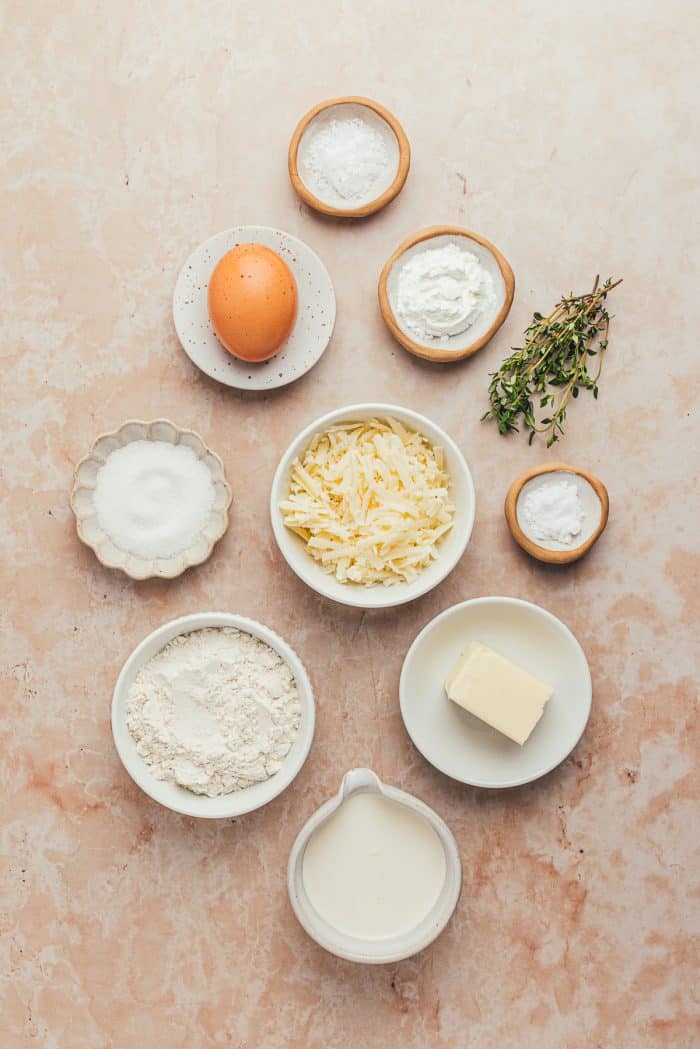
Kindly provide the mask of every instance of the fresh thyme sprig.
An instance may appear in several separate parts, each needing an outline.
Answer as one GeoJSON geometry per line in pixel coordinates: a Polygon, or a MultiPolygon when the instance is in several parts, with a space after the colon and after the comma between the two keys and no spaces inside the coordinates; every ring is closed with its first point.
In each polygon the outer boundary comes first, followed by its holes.
{"type": "Polygon", "coordinates": [[[481,418],[495,420],[502,435],[517,430],[520,420],[529,433],[530,445],[537,433],[547,433],[547,448],[551,447],[563,434],[569,399],[577,397],[581,388],[592,390],[594,398],[598,398],[598,382],[608,341],[610,318],[605,304],[608,293],[622,282],[608,278],[601,286],[597,275],[591,293],[562,297],[547,318],[535,311],[531,325],[526,329],[524,347],[515,349],[492,376],[488,391],[490,408],[481,418]],[[589,358],[597,357],[597,367],[593,375],[588,370],[589,358]],[[538,402],[540,419],[536,417],[535,402],[538,402]]]}

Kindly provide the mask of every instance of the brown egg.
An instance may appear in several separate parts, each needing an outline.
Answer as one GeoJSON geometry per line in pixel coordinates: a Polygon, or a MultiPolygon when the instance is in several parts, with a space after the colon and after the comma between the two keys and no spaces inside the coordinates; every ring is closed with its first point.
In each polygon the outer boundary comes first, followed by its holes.
{"type": "Polygon", "coordinates": [[[209,283],[208,296],[208,310],[216,335],[226,349],[236,357],[249,362],[261,362],[275,355],[290,336],[297,310],[297,289],[294,277],[289,267],[274,251],[260,244],[248,243],[236,247],[223,256],[214,269],[209,283]]]}

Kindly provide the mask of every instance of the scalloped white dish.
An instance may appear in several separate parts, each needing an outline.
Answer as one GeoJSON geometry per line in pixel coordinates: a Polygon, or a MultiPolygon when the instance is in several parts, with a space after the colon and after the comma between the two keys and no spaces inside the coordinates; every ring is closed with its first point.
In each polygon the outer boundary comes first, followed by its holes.
{"type": "Polygon", "coordinates": [[[181,428],[166,418],[152,421],[129,420],[115,430],[100,435],[94,442],[89,452],[76,466],[70,500],[80,540],[92,549],[99,561],[107,567],[119,569],[132,579],[141,580],[154,577],[174,578],[190,567],[206,561],[217,542],[227,530],[229,520],[228,513],[232,500],[232,492],[225,478],[222,461],[194,431],[181,428]],[[205,526],[195,540],[184,550],[174,555],[146,559],[118,547],[100,525],[95,507],[94,496],[98,473],[111,453],[135,441],[153,441],[189,447],[209,471],[214,488],[214,501],[205,526]]]}

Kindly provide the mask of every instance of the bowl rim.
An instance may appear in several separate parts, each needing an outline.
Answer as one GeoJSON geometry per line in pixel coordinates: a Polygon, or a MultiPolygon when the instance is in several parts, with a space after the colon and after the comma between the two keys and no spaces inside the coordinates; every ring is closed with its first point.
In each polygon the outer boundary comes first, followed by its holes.
{"type": "Polygon", "coordinates": [[[375,213],[392,201],[401,191],[406,181],[410,166],[410,144],[403,128],[399,121],[386,107],[368,97],[351,95],[327,99],[316,104],[299,120],[292,135],[288,151],[288,166],[289,176],[296,193],[308,206],[321,213],[332,217],[351,218],[363,218],[375,213]],[[397,140],[399,151],[399,162],[396,176],[390,186],[373,200],[357,207],[344,209],[327,203],[312,193],[298,173],[298,149],[304,133],[309,125],[319,114],[332,107],[348,104],[363,106],[373,111],[389,126],[397,140]]]}
{"type": "MultiPolygon", "coordinates": [[[[476,494],[470,468],[459,446],[440,425],[418,412],[400,405],[381,402],[359,402],[331,410],[306,425],[292,440],[282,454],[272,481],[270,496],[270,513],[273,532],[279,550],[287,564],[302,581],[318,594],[339,604],[368,610],[396,607],[416,600],[440,585],[460,561],[469,543],[474,526],[476,510],[476,494]],[[283,482],[294,458],[316,433],[345,418],[350,413],[360,413],[368,418],[392,416],[404,421],[430,439],[430,430],[438,435],[440,444],[445,446],[460,465],[460,484],[465,486],[470,506],[462,538],[452,557],[447,559],[436,577],[419,584],[422,574],[428,575],[427,568],[411,586],[417,588],[407,596],[401,596],[403,583],[387,586],[364,587],[347,584],[340,593],[330,592],[328,587],[320,585],[315,573],[305,570],[306,560],[316,565],[306,552],[298,558],[288,556],[290,533],[283,521],[278,505],[282,494],[283,482]],[[367,604],[362,595],[368,592],[384,595],[384,599],[367,604]]],[[[455,476],[451,474],[452,484],[456,484],[455,476]]],[[[440,556],[433,564],[439,564],[440,556]]],[[[335,579],[328,574],[328,580],[335,579]]]]}
{"type": "MultiPolygon", "coordinates": [[[[104,567],[121,571],[130,578],[137,581],[153,578],[175,579],[189,568],[203,563],[210,557],[217,542],[223,537],[229,526],[229,512],[233,498],[232,490],[226,478],[223,460],[204,440],[198,432],[178,425],[168,418],[161,417],[151,420],[129,418],[112,430],[102,432],[94,438],[88,451],[74,466],[69,501],[75,520],[78,537],[83,544],[91,549],[97,559],[104,567]],[[220,512],[220,524],[211,540],[205,553],[201,556],[188,555],[188,551],[168,557],[145,559],[121,550],[119,552],[145,568],[141,571],[131,570],[126,563],[118,564],[105,560],[97,546],[85,536],[84,525],[85,516],[76,506],[76,495],[82,488],[79,482],[79,472],[90,461],[106,462],[94,453],[100,441],[111,438],[117,439],[128,426],[141,426],[147,429],[163,423],[173,428],[180,439],[184,435],[195,438],[201,445],[205,452],[218,462],[221,472],[221,481],[226,493],[225,503],[220,512]],[[162,565],[161,569],[149,570],[148,566],[155,566],[159,561],[162,565]],[[176,570],[168,570],[167,564],[174,561],[176,570]]],[[[109,536],[100,528],[100,535],[109,541],[109,536]]],[[[151,440],[147,437],[140,439],[151,440]]]]}
{"type": "Polygon", "coordinates": [[[607,489],[601,481],[588,471],[561,461],[557,461],[530,468],[515,478],[507,492],[504,507],[504,512],[508,526],[514,539],[523,550],[535,559],[545,563],[562,565],[571,563],[583,557],[596,542],[606,527],[609,515],[609,497],[607,489]],[[560,472],[575,474],[584,479],[594,491],[600,503],[600,519],[595,529],[587,539],[576,547],[564,550],[553,550],[539,544],[527,536],[520,526],[517,516],[517,504],[523,488],[532,479],[543,474],[560,472]]]}
{"type": "MultiPolygon", "coordinates": [[[[263,807],[286,790],[300,772],[307,759],[315,734],[315,700],[312,685],[304,663],[289,643],[269,627],[252,618],[229,612],[206,611],[187,614],[170,620],[151,631],[133,648],[121,667],[113,690],[110,719],[114,746],[125,771],[137,786],[153,801],[171,811],[197,819],[228,819],[244,815],[263,807]],[[199,630],[218,627],[233,627],[257,637],[278,652],[294,675],[300,695],[300,703],[308,721],[294,764],[282,775],[291,752],[285,757],[281,770],[263,783],[272,783],[278,778],[278,783],[265,799],[254,804],[232,804],[230,810],[224,813],[197,812],[186,805],[171,804],[158,797],[154,784],[165,782],[154,779],[142,758],[135,762],[121,747],[118,726],[128,731],[122,714],[125,702],[126,681],[134,667],[141,668],[151,657],[145,657],[144,652],[151,643],[163,639],[157,651],[161,650],[173,638],[199,630]]],[[[225,797],[239,802],[245,795],[247,788],[211,798],[192,793],[192,797],[218,803],[225,797]]],[[[185,797],[191,793],[182,787],[185,797]]]]}
{"type": "Polygon", "coordinates": [[[452,918],[459,902],[463,885],[463,873],[459,849],[454,835],[446,821],[431,807],[415,795],[384,782],[370,768],[356,767],[346,772],[337,791],[312,813],[300,829],[291,848],[287,866],[287,889],[292,908],[303,929],[320,946],[336,956],[352,962],[376,965],[393,963],[412,956],[425,949],[441,935],[452,918]],[[444,849],[446,866],[443,889],[431,912],[413,930],[377,941],[370,941],[338,932],[339,939],[333,938],[334,928],[317,914],[303,887],[303,861],[306,848],[315,831],[351,796],[360,793],[375,793],[403,805],[422,816],[433,828],[444,849]],[[393,943],[395,948],[374,956],[361,948],[363,943],[379,944],[386,941],[393,943]],[[432,915],[432,919],[420,936],[415,935],[432,915]],[[343,946],[338,939],[354,942],[353,947],[343,946]]]}
{"type": "Polygon", "coordinates": [[[504,323],[512,306],[515,290],[515,277],[509,262],[498,248],[483,236],[463,227],[452,225],[432,225],[413,233],[403,241],[388,258],[380,273],[377,290],[380,309],[384,320],[395,340],[409,352],[423,359],[439,363],[450,363],[466,359],[474,354],[488,343],[504,323]],[[459,236],[472,240],[487,249],[495,259],[505,283],[505,296],[503,304],[486,332],[462,350],[454,351],[421,343],[407,335],[398,324],[388,296],[388,281],[392,270],[401,257],[414,245],[439,236],[459,236]]]}
{"type": "Polygon", "coordinates": [[[569,627],[550,611],[533,602],[505,595],[489,595],[468,599],[450,606],[427,622],[418,633],[407,650],[401,669],[399,683],[399,704],[404,727],[414,746],[428,763],[452,780],[474,787],[492,790],[500,790],[522,786],[540,779],[559,766],[580,742],[589,720],[592,707],[592,679],[589,665],[584,649],[569,627]],[[567,752],[532,775],[521,776],[495,783],[471,778],[467,779],[455,776],[438,762],[428,757],[413,735],[408,725],[405,713],[409,659],[427,634],[440,622],[452,616],[467,606],[492,605],[507,604],[525,608],[542,616],[553,624],[560,633],[566,635],[582,659],[586,677],[587,710],[579,734],[567,752]]]}

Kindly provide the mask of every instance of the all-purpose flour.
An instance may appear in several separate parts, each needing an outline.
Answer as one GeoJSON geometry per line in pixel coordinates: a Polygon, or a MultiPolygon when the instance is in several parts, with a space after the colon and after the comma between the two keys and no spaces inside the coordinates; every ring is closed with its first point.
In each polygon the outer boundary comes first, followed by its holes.
{"type": "Polygon", "coordinates": [[[174,782],[199,794],[214,796],[232,792],[269,778],[279,770],[299,729],[301,712],[296,681],[284,660],[268,644],[236,628],[207,628],[183,635],[172,640],[139,671],[127,695],[127,726],[136,743],[137,750],[157,779],[174,782]]]}

